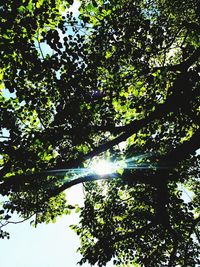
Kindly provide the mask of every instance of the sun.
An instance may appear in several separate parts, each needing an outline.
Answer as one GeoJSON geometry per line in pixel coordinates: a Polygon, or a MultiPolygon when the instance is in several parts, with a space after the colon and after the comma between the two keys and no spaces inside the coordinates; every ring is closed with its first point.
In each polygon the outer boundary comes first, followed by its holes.
{"type": "Polygon", "coordinates": [[[107,160],[103,159],[92,163],[90,167],[92,171],[93,172],[98,175],[102,176],[114,173],[117,171],[117,167],[116,164],[113,163],[107,160]]]}

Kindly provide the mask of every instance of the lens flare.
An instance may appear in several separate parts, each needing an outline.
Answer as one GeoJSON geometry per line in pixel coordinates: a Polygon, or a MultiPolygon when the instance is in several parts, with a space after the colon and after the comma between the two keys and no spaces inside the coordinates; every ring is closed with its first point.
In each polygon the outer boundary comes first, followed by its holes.
{"type": "Polygon", "coordinates": [[[107,160],[102,159],[102,160],[97,161],[91,164],[90,168],[92,172],[98,175],[102,176],[114,173],[117,171],[118,166],[114,163],[111,162],[107,160]]]}

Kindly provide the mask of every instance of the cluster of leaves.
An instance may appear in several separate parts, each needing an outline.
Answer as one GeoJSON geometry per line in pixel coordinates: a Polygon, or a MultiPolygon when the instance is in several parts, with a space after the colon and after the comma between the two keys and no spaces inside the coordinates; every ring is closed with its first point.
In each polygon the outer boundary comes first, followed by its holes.
{"type": "MultiPolygon", "coordinates": [[[[199,182],[199,157],[194,151],[199,148],[199,35],[198,25],[200,17],[198,3],[194,1],[188,1],[180,6],[177,2],[167,1],[128,1],[84,1],[82,16],[86,16],[88,23],[94,25],[91,38],[93,46],[89,49],[92,56],[91,64],[95,63],[98,80],[97,87],[104,97],[98,109],[99,118],[105,118],[100,124],[102,130],[109,131],[114,135],[122,133],[109,144],[117,144],[129,137],[125,154],[126,159],[138,154],[155,152],[161,155],[168,155],[158,159],[159,165],[162,161],[170,170],[147,171],[143,170],[138,171],[134,170],[124,172],[122,179],[129,184],[128,188],[117,181],[108,182],[106,194],[99,184],[88,185],[85,207],[81,213],[81,221],[79,226],[74,227],[82,241],[80,252],[84,255],[81,264],[88,260],[92,264],[97,263],[101,267],[114,257],[114,264],[150,266],[194,266],[198,265],[199,235],[198,228],[199,220],[198,200],[199,182]],[[195,196],[186,203],[180,192],[178,181],[187,184],[189,179],[189,187],[195,196]],[[120,192],[123,197],[128,199],[124,202],[120,196],[120,192]]],[[[151,162],[157,161],[155,156],[151,162]]]]}
{"type": "MultiPolygon", "coordinates": [[[[66,202],[65,197],[61,194],[49,200],[46,193],[47,189],[55,186],[60,181],[54,181],[49,177],[43,179],[40,175],[40,184],[37,177],[29,177],[25,191],[20,187],[20,174],[27,173],[31,173],[46,168],[54,162],[57,155],[57,145],[60,141],[55,139],[56,130],[52,126],[47,129],[46,125],[50,123],[58,105],[58,91],[53,89],[59,84],[55,71],[58,69],[56,57],[51,50],[51,55],[46,54],[44,55],[41,47],[48,38],[51,32],[57,33],[58,27],[63,27],[64,19],[61,13],[73,3],[70,1],[7,1],[1,4],[0,10],[1,16],[1,31],[0,35],[1,57],[0,75],[1,83],[1,88],[6,93],[0,95],[0,110],[1,138],[0,149],[1,157],[0,161],[1,167],[1,177],[7,177],[1,180],[1,194],[9,197],[9,201],[5,201],[3,205],[5,216],[1,218],[1,226],[3,227],[9,219],[10,213],[18,212],[23,217],[28,218],[32,215],[36,214],[35,224],[46,221],[54,221],[57,216],[68,213],[71,208],[66,202]],[[18,179],[13,182],[8,178],[13,174],[18,175],[18,179]],[[2,187],[2,182],[6,180],[7,185],[2,187]]],[[[8,235],[2,231],[1,238],[8,235]]]]}
{"type": "MultiPolygon", "coordinates": [[[[103,266],[113,257],[115,264],[150,266],[194,266],[198,264],[199,218],[199,157],[196,151],[199,147],[199,122],[200,104],[199,91],[200,81],[199,77],[200,37],[199,25],[200,21],[198,0],[181,1],[161,0],[138,0],[132,1],[126,0],[81,0],[80,15],[76,17],[65,9],[72,4],[72,1],[10,1],[0,5],[1,22],[0,43],[2,60],[0,70],[1,88],[4,92],[0,96],[0,155],[0,194],[9,198],[3,205],[4,216],[0,219],[4,222],[7,215],[16,211],[24,218],[36,215],[35,223],[54,221],[56,217],[69,212],[73,208],[66,203],[63,191],[74,184],[91,180],[91,176],[70,180],[74,175],[52,170],[75,168],[83,166],[85,161],[106,152],[113,159],[129,159],[130,163],[139,155],[141,160],[135,160],[134,166],[146,166],[135,170],[128,169],[118,175],[120,179],[99,183],[90,183],[85,186],[86,193],[85,206],[80,215],[81,219],[80,224],[74,228],[80,236],[82,243],[80,250],[83,256],[81,263],[88,261],[103,266]],[[180,193],[179,182],[193,191],[194,198],[186,203],[180,193]],[[123,141],[127,142],[122,151],[119,144],[123,141]],[[146,158],[141,155],[149,155],[148,164],[146,158]]],[[[93,179],[100,178],[94,175],[93,179]]]]}
{"type": "Polygon", "coordinates": [[[81,212],[81,218],[80,225],[71,227],[81,236],[82,244],[80,251],[84,256],[80,263],[84,263],[88,259],[91,264],[97,263],[99,267],[104,265],[113,258],[113,263],[119,265],[124,264],[124,266],[139,264],[139,266],[160,266],[161,264],[169,266],[194,266],[198,259],[198,252],[199,246],[197,242],[193,240],[191,234],[198,223],[200,219],[194,220],[192,210],[194,203],[187,205],[181,197],[180,193],[176,187],[176,183],[170,184],[169,191],[169,202],[166,209],[167,213],[158,215],[159,204],[161,200],[158,197],[156,189],[149,184],[138,184],[133,187],[129,187],[119,180],[110,182],[108,187],[104,183],[104,188],[96,183],[87,185],[87,194],[84,207],[81,212]],[[167,224],[167,216],[169,216],[170,224],[167,224]]]}

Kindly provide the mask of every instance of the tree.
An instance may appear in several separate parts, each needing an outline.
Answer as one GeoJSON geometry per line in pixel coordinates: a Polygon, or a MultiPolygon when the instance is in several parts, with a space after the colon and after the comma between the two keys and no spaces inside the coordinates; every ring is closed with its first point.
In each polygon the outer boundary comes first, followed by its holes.
{"type": "MultiPolygon", "coordinates": [[[[0,193],[7,198],[2,207],[1,213],[2,225],[11,217],[10,213],[17,211],[24,219],[36,215],[35,224],[50,221],[74,208],[67,204],[64,193],[65,189],[78,183],[83,183],[86,192],[85,205],[80,214],[80,224],[73,227],[82,240],[80,251],[83,256],[81,264],[86,261],[103,267],[112,257],[115,265],[156,266],[197,266],[199,245],[199,155],[196,151],[199,147],[199,75],[200,39],[199,23],[200,19],[199,1],[191,0],[182,2],[167,0],[158,1],[154,0],[116,1],[86,0],[81,2],[80,14],[78,18],[74,18],[71,12],[61,17],[61,5],[69,7],[70,1],[48,1],[21,1],[16,5],[13,0],[1,5],[2,23],[1,42],[3,59],[1,68],[2,86],[15,93],[15,97],[6,98],[1,96],[1,119],[2,131],[7,130],[8,136],[1,136],[1,176],[0,193]],[[87,168],[90,159],[106,157],[115,162],[125,162],[114,176],[82,173],[81,167],[87,168]],[[188,202],[182,197],[181,186],[192,191],[193,196],[188,202]],[[93,181],[101,178],[105,179],[101,183],[93,181]],[[79,175],[75,174],[75,168],[79,168],[79,175]],[[121,146],[121,142],[125,142],[123,150],[121,146]],[[11,23],[8,18],[14,18],[11,23]]],[[[7,235],[2,229],[1,236],[7,235]]]]}

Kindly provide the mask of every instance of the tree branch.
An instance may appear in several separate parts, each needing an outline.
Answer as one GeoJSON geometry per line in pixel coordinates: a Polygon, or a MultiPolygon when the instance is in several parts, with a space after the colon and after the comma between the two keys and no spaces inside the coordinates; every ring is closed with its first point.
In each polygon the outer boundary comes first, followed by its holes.
{"type": "Polygon", "coordinates": [[[186,60],[180,63],[175,65],[171,65],[158,67],[154,67],[152,70],[152,72],[156,72],[158,70],[176,71],[186,71],[193,63],[197,61],[200,56],[200,48],[197,48],[191,56],[186,60]]]}
{"type": "Polygon", "coordinates": [[[102,176],[97,175],[93,174],[94,175],[89,175],[78,178],[64,183],[63,185],[57,188],[52,189],[47,191],[48,195],[48,197],[52,197],[57,195],[61,193],[65,190],[73,186],[81,183],[94,181],[99,180],[109,180],[118,178],[118,175],[114,174],[113,174],[102,176]]]}
{"type": "Polygon", "coordinates": [[[142,128],[153,121],[153,120],[161,118],[166,115],[170,112],[176,112],[180,109],[184,109],[186,108],[188,103],[195,97],[199,95],[199,94],[198,90],[190,91],[190,95],[187,91],[191,88],[188,88],[190,85],[187,86],[189,75],[190,74],[186,72],[182,72],[184,73],[179,74],[173,85],[169,90],[172,93],[163,104],[159,104],[155,106],[155,110],[149,114],[148,114],[143,118],[139,120],[135,120],[128,124],[123,126],[100,126],[96,127],[97,129],[98,130],[109,131],[115,134],[127,131],[130,131],[131,135],[135,133],[142,128]]]}
{"type": "Polygon", "coordinates": [[[6,223],[2,224],[1,223],[0,229],[3,227],[7,226],[9,224],[19,224],[24,222],[30,219],[34,214],[32,214],[32,215],[20,221],[7,221],[6,223]]]}
{"type": "MultiPolygon", "coordinates": [[[[169,163],[169,169],[171,169],[175,168],[178,163],[183,160],[187,158],[189,155],[194,153],[199,147],[200,133],[200,128],[191,138],[190,140],[185,142],[176,148],[171,151],[166,155],[162,157],[160,157],[160,162],[166,164],[166,162],[169,163]]],[[[73,180],[64,184],[60,187],[56,189],[53,189],[50,195],[55,196],[55,195],[60,193],[66,189],[70,187],[79,183],[95,180],[104,179],[117,178],[117,176],[110,175],[104,176],[93,175],[89,175],[89,176],[79,178],[75,180],[73,180]]],[[[163,170],[158,169],[158,172],[161,172],[163,170]]],[[[145,182],[145,179],[142,180],[145,182]]],[[[163,171],[166,172],[166,170],[163,171]]],[[[157,176],[156,174],[155,177],[157,176]]]]}
{"type": "MultiPolygon", "coordinates": [[[[61,162],[57,164],[56,168],[75,168],[80,166],[82,162],[110,149],[117,145],[128,138],[153,121],[153,120],[158,119],[164,116],[171,111],[177,111],[179,107],[185,108],[185,105],[198,93],[193,91],[187,96],[181,95],[180,90],[184,88],[184,92],[186,95],[187,83],[185,86],[185,78],[187,82],[187,76],[186,78],[183,72],[178,77],[172,88],[173,93],[164,104],[158,105],[155,110],[144,118],[140,120],[131,122],[131,123],[123,127],[121,127],[121,131],[124,131],[124,133],[109,141],[97,147],[88,153],[79,157],[75,159],[70,160],[66,162],[61,162]],[[177,102],[177,97],[180,102],[177,102]]],[[[179,147],[172,151],[162,159],[164,162],[174,160],[172,166],[175,165],[185,157],[195,150],[199,148],[199,129],[192,137],[189,141],[185,142],[179,147]]],[[[44,172],[35,173],[35,174],[12,176],[8,178],[4,178],[0,187],[0,192],[6,193],[5,188],[9,191],[9,187],[18,188],[19,184],[31,181],[31,177],[34,177],[44,175],[48,175],[44,172]]]]}
{"type": "Polygon", "coordinates": [[[7,136],[0,136],[0,140],[1,138],[4,139],[9,139],[11,137],[7,136]]]}
{"type": "Polygon", "coordinates": [[[190,155],[194,153],[200,146],[199,142],[200,138],[200,127],[187,142],[186,140],[184,143],[170,151],[167,155],[163,156],[161,159],[162,162],[169,162],[171,167],[175,167],[177,164],[183,160],[185,160],[190,155]]]}
{"type": "MultiPolygon", "coordinates": [[[[190,139],[190,140],[185,142],[176,148],[172,150],[164,156],[160,157],[159,161],[166,165],[166,161],[169,165],[169,168],[172,169],[181,161],[187,158],[189,155],[194,153],[199,147],[200,133],[200,129],[198,129],[194,135],[190,139]]],[[[19,175],[17,176],[15,175],[8,178],[4,178],[4,180],[0,185],[0,193],[5,196],[10,190],[19,191],[22,184],[23,186],[26,182],[30,184],[32,180],[43,175],[47,176],[49,175],[56,176],[60,175],[65,176],[67,170],[55,170],[46,170],[45,171],[32,174],[19,175]]],[[[89,181],[92,181],[102,179],[106,179],[115,178],[118,176],[110,175],[103,176],[93,175],[89,175],[87,176],[81,177],[74,180],[68,181],[61,186],[47,191],[50,197],[55,196],[70,187],[77,184],[89,181]]],[[[80,161],[84,160],[88,157],[89,159],[94,151],[78,159],[74,160],[74,164],[73,167],[78,167],[80,161]]],[[[100,147],[101,150],[106,147],[100,147]]],[[[112,142],[116,142],[116,138],[115,140],[112,142]]],[[[159,168],[158,171],[162,171],[159,168]]],[[[128,133],[122,134],[124,135],[128,133]]],[[[71,160],[70,166],[72,162],[71,160]]]]}

